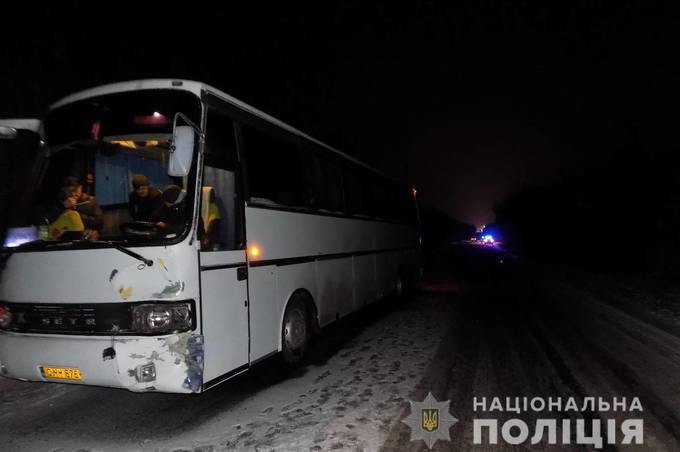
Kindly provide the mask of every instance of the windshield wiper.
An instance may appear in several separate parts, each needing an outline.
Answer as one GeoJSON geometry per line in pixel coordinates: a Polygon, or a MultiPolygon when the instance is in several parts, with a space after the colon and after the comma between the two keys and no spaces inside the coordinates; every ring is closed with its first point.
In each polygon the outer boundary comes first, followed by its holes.
{"type": "Polygon", "coordinates": [[[79,240],[75,240],[68,242],[74,244],[89,244],[106,245],[110,247],[114,248],[125,254],[138,260],[142,262],[149,267],[153,265],[153,260],[147,258],[123,246],[112,241],[102,240],[93,240],[81,239],[79,240]]]}
{"type": "Polygon", "coordinates": [[[0,268],[2,268],[11,255],[13,255],[17,250],[34,248],[38,249],[42,247],[47,248],[72,245],[88,244],[103,245],[114,248],[125,254],[138,260],[149,266],[153,266],[153,261],[112,241],[100,240],[91,240],[83,239],[67,241],[50,241],[39,239],[24,243],[15,247],[4,247],[0,256],[0,268]]]}

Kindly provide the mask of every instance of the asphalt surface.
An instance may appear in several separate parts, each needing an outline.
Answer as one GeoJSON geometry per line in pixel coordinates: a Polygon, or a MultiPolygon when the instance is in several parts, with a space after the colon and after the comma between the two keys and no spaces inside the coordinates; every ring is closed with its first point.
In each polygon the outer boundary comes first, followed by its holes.
{"type": "Polygon", "coordinates": [[[615,419],[618,425],[627,418],[644,419],[644,445],[621,445],[604,443],[603,450],[680,451],[680,336],[607,303],[591,293],[566,284],[544,269],[524,263],[501,250],[477,246],[454,247],[438,258],[420,295],[400,305],[389,302],[371,308],[330,328],[318,339],[304,368],[291,373],[272,361],[201,396],[130,393],[118,390],[0,380],[0,447],[4,450],[337,450],[427,451],[423,441],[410,442],[411,429],[401,421],[410,413],[409,400],[422,401],[430,391],[438,400],[450,400],[450,413],[459,420],[449,431],[451,441],[438,441],[432,450],[593,450],[588,446],[542,443],[504,444],[499,431],[499,445],[473,445],[474,418],[523,419],[532,429],[538,418],[602,420],[615,419]],[[634,413],[597,411],[550,413],[474,412],[473,398],[529,397],[576,399],[580,408],[585,397],[640,399],[643,411],[634,413]]]}
{"type": "MultiPolygon", "coordinates": [[[[448,293],[453,312],[447,339],[442,342],[427,374],[411,397],[421,401],[429,390],[440,400],[451,400],[451,411],[460,421],[449,430],[453,441],[436,443],[434,450],[589,450],[594,447],[576,445],[573,425],[576,419],[601,420],[604,442],[602,450],[620,450],[679,451],[680,445],[680,337],[602,301],[593,294],[565,284],[540,266],[527,264],[501,250],[477,246],[457,248],[443,259],[428,287],[448,293]],[[644,411],[620,412],[592,410],[556,414],[541,412],[473,412],[473,397],[486,397],[489,405],[493,397],[529,397],[576,399],[581,408],[585,397],[602,397],[606,400],[639,398],[644,411]],[[571,444],[548,444],[547,434],[539,444],[524,443],[516,446],[502,443],[500,424],[511,418],[518,418],[528,423],[531,438],[537,418],[563,420],[572,419],[571,444]],[[604,431],[607,420],[614,419],[617,426],[628,418],[642,418],[644,422],[644,445],[621,445],[622,436],[619,429],[616,444],[608,445],[604,431]],[[474,418],[496,418],[499,422],[499,445],[473,445],[473,423],[474,418]],[[459,281],[459,286],[450,291],[446,281],[459,281]]],[[[402,424],[395,424],[382,450],[427,450],[422,443],[409,443],[410,428],[402,424]]]]}

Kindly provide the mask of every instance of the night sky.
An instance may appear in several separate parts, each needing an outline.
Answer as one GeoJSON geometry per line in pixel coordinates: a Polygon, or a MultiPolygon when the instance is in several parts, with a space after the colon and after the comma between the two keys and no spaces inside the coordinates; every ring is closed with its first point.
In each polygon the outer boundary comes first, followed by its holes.
{"type": "Polygon", "coordinates": [[[11,117],[40,114],[49,103],[70,92],[109,82],[151,77],[186,78],[205,81],[285,121],[418,187],[424,203],[438,207],[459,219],[476,225],[493,220],[493,207],[518,188],[595,166],[632,147],[646,149],[677,147],[677,121],[680,104],[678,52],[679,16],[672,2],[566,2],[560,7],[551,2],[447,1],[384,2],[349,1],[301,7],[285,1],[274,8],[268,3],[213,7],[193,13],[183,10],[200,7],[194,1],[181,8],[169,2],[144,7],[118,2],[109,11],[89,2],[63,2],[58,6],[29,5],[20,11],[3,8],[4,27],[0,34],[0,116],[11,117]]]}

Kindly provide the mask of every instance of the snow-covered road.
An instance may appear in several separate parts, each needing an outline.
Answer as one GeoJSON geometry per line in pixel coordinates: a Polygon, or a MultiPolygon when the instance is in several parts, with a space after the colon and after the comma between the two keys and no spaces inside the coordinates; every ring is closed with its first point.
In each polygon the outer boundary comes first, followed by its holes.
{"type": "Polygon", "coordinates": [[[171,452],[278,451],[426,452],[423,441],[411,442],[411,429],[400,421],[410,413],[409,400],[421,402],[430,391],[440,401],[450,400],[450,413],[459,420],[449,431],[451,439],[434,443],[433,451],[596,450],[591,446],[577,445],[574,430],[565,445],[561,422],[557,428],[561,443],[551,445],[542,430],[535,445],[528,441],[518,447],[499,440],[498,445],[473,445],[473,422],[483,416],[503,422],[516,417],[534,428],[539,418],[622,422],[632,417],[644,420],[644,445],[621,444],[605,445],[603,450],[680,451],[680,337],[675,330],[606,301],[600,293],[564,282],[553,273],[519,261],[496,250],[480,251],[477,246],[461,258],[449,255],[429,277],[423,294],[399,306],[390,301],[377,304],[324,330],[304,367],[287,372],[275,361],[266,362],[206,393],[194,396],[127,392],[103,388],[27,383],[0,379],[0,451],[136,451],[158,450],[171,452]],[[583,407],[585,398],[638,398],[644,410],[634,412],[585,410],[553,412],[474,412],[473,399],[480,398],[573,398],[583,407]]]}
{"type": "Polygon", "coordinates": [[[447,296],[430,294],[396,307],[383,303],[342,321],[325,332],[312,351],[309,364],[297,371],[287,372],[275,362],[264,363],[253,370],[201,395],[136,394],[114,389],[20,382],[0,378],[0,449],[10,451],[38,450],[89,451],[148,450],[178,451],[247,450],[268,451],[326,450],[371,451],[379,449],[393,423],[397,422],[412,390],[422,378],[450,323],[447,296]]]}

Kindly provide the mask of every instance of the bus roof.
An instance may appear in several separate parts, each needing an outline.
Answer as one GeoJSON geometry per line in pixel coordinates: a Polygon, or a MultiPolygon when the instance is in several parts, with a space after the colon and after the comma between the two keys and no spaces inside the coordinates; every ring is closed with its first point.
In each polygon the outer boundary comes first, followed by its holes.
{"type": "Polygon", "coordinates": [[[116,93],[150,89],[174,89],[191,92],[199,97],[204,90],[221,98],[225,101],[245,111],[269,122],[287,131],[300,136],[340,156],[384,177],[396,181],[396,179],[345,153],[312,137],[288,124],[238,99],[214,87],[202,82],[180,79],[145,79],[107,84],[74,93],[63,98],[50,105],[50,110],[64,106],[68,104],[93,97],[116,93]]]}

